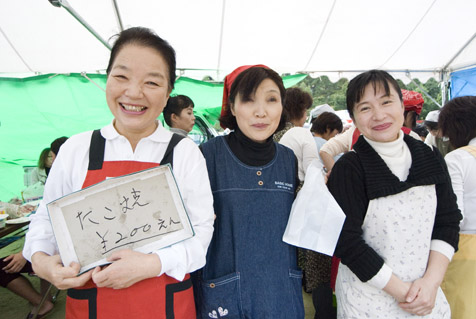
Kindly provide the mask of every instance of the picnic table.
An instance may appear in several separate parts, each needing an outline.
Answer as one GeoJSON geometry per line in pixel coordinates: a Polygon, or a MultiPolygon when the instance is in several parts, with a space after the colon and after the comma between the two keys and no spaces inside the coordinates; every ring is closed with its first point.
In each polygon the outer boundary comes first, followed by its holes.
{"type": "Polygon", "coordinates": [[[23,237],[25,232],[28,228],[29,221],[25,221],[25,222],[14,224],[6,224],[6,226],[2,228],[0,228],[0,248],[2,248],[8,245],[12,242],[15,241],[20,238],[23,237]]]}

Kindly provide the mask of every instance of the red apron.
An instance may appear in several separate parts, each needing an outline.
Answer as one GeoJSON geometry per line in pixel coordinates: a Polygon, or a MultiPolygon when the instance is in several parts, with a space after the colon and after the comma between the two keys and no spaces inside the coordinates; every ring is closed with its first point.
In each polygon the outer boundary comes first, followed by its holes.
{"type": "MultiPolygon", "coordinates": [[[[159,277],[145,279],[125,289],[99,288],[90,280],[82,288],[68,289],[66,308],[66,318],[96,318],[100,319],[107,318],[156,318],[160,319],[177,318],[189,319],[196,317],[192,285],[189,273],[185,276],[184,281],[180,282],[164,274],[159,277]]],[[[104,162],[104,154],[105,140],[97,129],[93,134],[91,141],[88,172],[82,187],[84,188],[111,177],[119,176],[158,166],[158,163],[127,161],[118,161],[104,162]]],[[[182,138],[175,133],[168,146],[161,164],[173,163],[173,148],[182,138]]]]}

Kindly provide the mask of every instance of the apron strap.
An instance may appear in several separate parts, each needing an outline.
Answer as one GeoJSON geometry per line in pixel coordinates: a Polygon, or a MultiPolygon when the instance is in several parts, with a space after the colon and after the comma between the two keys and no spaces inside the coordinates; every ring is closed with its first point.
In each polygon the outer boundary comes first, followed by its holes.
{"type": "Polygon", "coordinates": [[[103,165],[104,160],[105,144],[106,141],[102,135],[101,136],[100,130],[94,130],[91,139],[89,157],[89,161],[88,170],[101,170],[103,165]]]}
{"type": "Polygon", "coordinates": [[[67,290],[67,296],[73,299],[82,300],[87,300],[88,302],[88,318],[91,319],[96,319],[97,317],[97,288],[81,289],[76,289],[72,288],[67,290]]]}
{"type": "Polygon", "coordinates": [[[460,149],[464,150],[471,154],[472,155],[476,158],[476,146],[468,145],[461,147],[460,149]]]}
{"type": "Polygon", "coordinates": [[[176,145],[184,138],[186,138],[182,135],[176,134],[174,132],[162,159],[160,163],[160,165],[170,164],[173,169],[173,150],[176,145]]]}
{"type": "MultiPolygon", "coordinates": [[[[89,157],[89,161],[88,170],[101,170],[103,166],[104,159],[105,145],[106,139],[101,135],[100,130],[94,130],[92,134],[91,139],[89,157]]],[[[173,150],[176,145],[185,137],[174,133],[170,141],[162,159],[160,165],[169,164],[173,167],[173,150]]]]}
{"type": "Polygon", "coordinates": [[[192,281],[190,276],[189,278],[181,282],[166,285],[166,289],[165,287],[166,293],[166,310],[166,318],[174,318],[175,311],[174,308],[174,294],[192,288],[192,281]]]}

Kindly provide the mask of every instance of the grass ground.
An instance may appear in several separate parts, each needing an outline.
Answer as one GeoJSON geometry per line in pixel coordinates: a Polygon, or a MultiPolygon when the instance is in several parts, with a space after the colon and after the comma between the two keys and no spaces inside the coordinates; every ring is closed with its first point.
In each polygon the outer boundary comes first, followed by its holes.
{"type": "MultiPolygon", "coordinates": [[[[4,288],[0,288],[0,318],[5,319],[21,319],[26,318],[30,310],[31,306],[26,300],[16,295],[4,288]]],[[[65,313],[66,291],[60,291],[53,310],[45,317],[48,319],[59,319],[65,317],[65,313]]],[[[4,257],[21,250],[25,239],[20,239],[1,249],[0,250],[0,257],[4,257]]],[[[314,319],[314,310],[310,294],[303,292],[304,305],[306,314],[304,319],[314,319]]],[[[38,277],[26,275],[36,289],[39,290],[39,279],[38,277]]],[[[56,292],[56,288],[52,291],[56,292]]]]}

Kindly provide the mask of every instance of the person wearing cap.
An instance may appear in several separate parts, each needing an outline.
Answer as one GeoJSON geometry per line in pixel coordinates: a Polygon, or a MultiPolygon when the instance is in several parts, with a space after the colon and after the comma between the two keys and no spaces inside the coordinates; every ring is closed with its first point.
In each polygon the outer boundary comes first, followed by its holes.
{"type": "Polygon", "coordinates": [[[193,112],[194,104],[192,100],[188,96],[182,95],[178,95],[169,98],[163,112],[164,119],[168,126],[170,131],[181,135],[187,137],[189,132],[192,131],[193,127],[195,123],[195,117],[193,112]]]}
{"type": "Polygon", "coordinates": [[[416,128],[417,124],[416,122],[420,115],[423,107],[424,101],[422,94],[418,92],[401,89],[403,99],[404,107],[404,126],[412,130],[416,128]]]}
{"type": "Polygon", "coordinates": [[[281,77],[274,71],[266,67],[246,66],[234,71],[231,75],[234,81],[225,78],[224,96],[228,97],[223,107],[219,124],[233,130],[229,135],[216,137],[201,145],[206,162],[214,199],[214,206],[216,217],[212,240],[207,253],[205,266],[193,276],[198,318],[305,318],[302,295],[302,274],[297,265],[297,248],[285,243],[282,239],[289,217],[297,185],[296,159],[292,150],[273,141],[273,134],[284,126],[285,120],[283,105],[285,90],[281,77]]]}
{"type": "Polygon", "coordinates": [[[429,112],[426,117],[424,123],[425,127],[428,129],[429,133],[425,139],[425,143],[430,146],[435,147],[439,150],[443,157],[444,156],[455,149],[451,144],[448,138],[442,135],[438,125],[438,121],[440,110],[435,110],[429,112]]]}
{"type": "Polygon", "coordinates": [[[328,112],[335,113],[334,109],[329,105],[327,104],[322,104],[317,106],[310,112],[311,122],[315,119],[321,114],[325,112],[328,112]]]}
{"type": "Polygon", "coordinates": [[[474,304],[476,297],[476,292],[474,288],[476,284],[476,124],[476,97],[472,96],[456,97],[444,105],[439,115],[438,124],[443,135],[448,137],[455,150],[447,154],[445,158],[454,191],[457,197],[458,207],[461,211],[463,218],[460,223],[459,248],[453,257],[443,280],[442,287],[450,305],[453,319],[476,318],[476,308],[474,304]]]}

